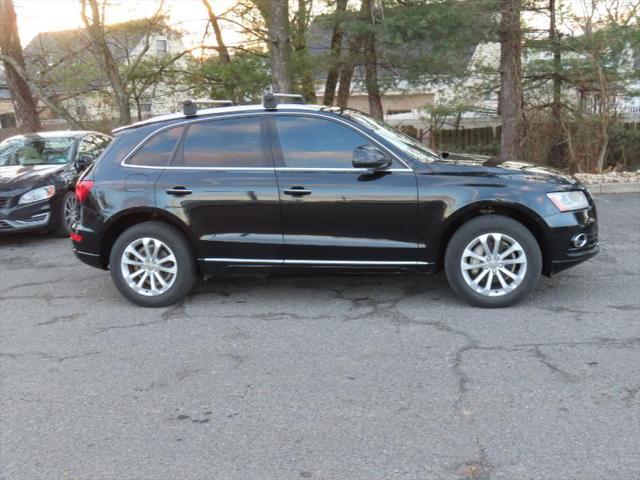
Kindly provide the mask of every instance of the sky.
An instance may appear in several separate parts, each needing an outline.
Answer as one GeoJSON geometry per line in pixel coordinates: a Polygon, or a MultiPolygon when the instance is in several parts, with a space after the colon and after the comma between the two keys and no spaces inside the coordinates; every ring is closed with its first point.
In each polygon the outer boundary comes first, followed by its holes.
{"type": "MultiPolygon", "coordinates": [[[[83,27],[80,10],[80,0],[14,0],[19,32],[23,48],[39,32],[63,30],[83,27]]],[[[165,10],[169,15],[171,25],[185,33],[183,41],[188,48],[200,42],[207,23],[207,11],[200,0],[165,0],[165,10]]],[[[134,19],[147,17],[154,14],[159,2],[155,0],[111,0],[106,19],[107,24],[123,22],[134,19]]],[[[233,26],[225,22],[221,22],[221,27],[225,30],[223,34],[226,41],[230,46],[240,41],[242,37],[233,26]]],[[[233,0],[210,0],[216,14],[220,14],[233,4],[233,0]]]]}

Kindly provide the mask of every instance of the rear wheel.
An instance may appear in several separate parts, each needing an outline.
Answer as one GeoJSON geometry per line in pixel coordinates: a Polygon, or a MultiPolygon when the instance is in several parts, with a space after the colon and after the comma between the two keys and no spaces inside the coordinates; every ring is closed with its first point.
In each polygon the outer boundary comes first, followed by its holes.
{"type": "Polygon", "coordinates": [[[147,307],[164,307],[177,302],[186,296],[192,288],[196,280],[196,267],[191,249],[183,234],[172,226],[158,222],[146,222],[125,230],[116,241],[112,249],[110,259],[110,267],[112,278],[117,288],[127,299],[136,304],[147,307]]]}
{"type": "Polygon", "coordinates": [[[496,215],[487,215],[473,219],[458,229],[449,242],[445,255],[445,269],[448,281],[455,292],[471,304],[482,307],[505,307],[517,303],[534,288],[540,277],[542,266],[542,257],[538,243],[529,230],[518,222],[510,218],[496,215]]]}

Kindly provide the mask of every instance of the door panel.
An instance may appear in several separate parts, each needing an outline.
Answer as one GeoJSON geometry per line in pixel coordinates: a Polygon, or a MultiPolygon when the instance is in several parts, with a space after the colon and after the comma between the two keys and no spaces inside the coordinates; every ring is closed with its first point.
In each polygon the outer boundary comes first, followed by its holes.
{"type": "Polygon", "coordinates": [[[388,170],[376,172],[353,168],[351,162],[354,148],[371,143],[370,139],[347,126],[323,118],[288,115],[276,115],[272,124],[275,135],[275,150],[283,225],[285,262],[291,264],[368,264],[385,263],[414,264],[417,260],[418,229],[417,224],[417,187],[414,173],[396,160],[388,170]]]}
{"type": "Polygon", "coordinates": [[[156,205],[178,216],[189,226],[196,241],[197,257],[217,264],[236,263],[238,259],[257,259],[282,260],[282,237],[277,182],[270,151],[265,148],[262,117],[257,117],[212,120],[191,125],[178,148],[173,162],[163,173],[156,185],[156,205]]]}

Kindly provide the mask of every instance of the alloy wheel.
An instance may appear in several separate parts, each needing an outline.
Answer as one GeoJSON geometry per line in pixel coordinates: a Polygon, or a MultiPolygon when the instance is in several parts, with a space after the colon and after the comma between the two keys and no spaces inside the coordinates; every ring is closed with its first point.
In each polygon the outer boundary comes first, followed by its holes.
{"type": "Polygon", "coordinates": [[[466,247],[463,252],[460,263],[463,278],[469,287],[479,294],[492,297],[505,295],[516,289],[522,282],[526,274],[527,266],[527,257],[523,248],[516,240],[509,236],[501,233],[487,233],[474,238],[466,247]]]}
{"type": "Polygon", "coordinates": [[[68,195],[65,201],[64,206],[64,217],[65,225],[70,232],[72,226],[79,220],[79,204],[75,196],[76,195],[68,195]]]}
{"type": "Polygon", "coordinates": [[[121,257],[121,273],[128,286],[138,294],[146,296],[158,296],[168,291],[173,285],[176,279],[178,267],[175,255],[167,244],[155,238],[145,237],[132,241],[124,250],[121,257]]]}

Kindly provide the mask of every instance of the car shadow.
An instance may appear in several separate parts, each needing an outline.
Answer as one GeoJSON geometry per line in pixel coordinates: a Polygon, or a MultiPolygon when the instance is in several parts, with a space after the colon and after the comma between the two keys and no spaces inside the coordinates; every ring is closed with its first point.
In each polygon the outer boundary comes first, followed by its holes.
{"type": "Polygon", "coordinates": [[[48,232],[37,232],[19,233],[14,233],[0,234],[0,248],[4,246],[15,246],[28,244],[35,245],[58,240],[63,240],[65,237],[60,237],[48,232]]]}

